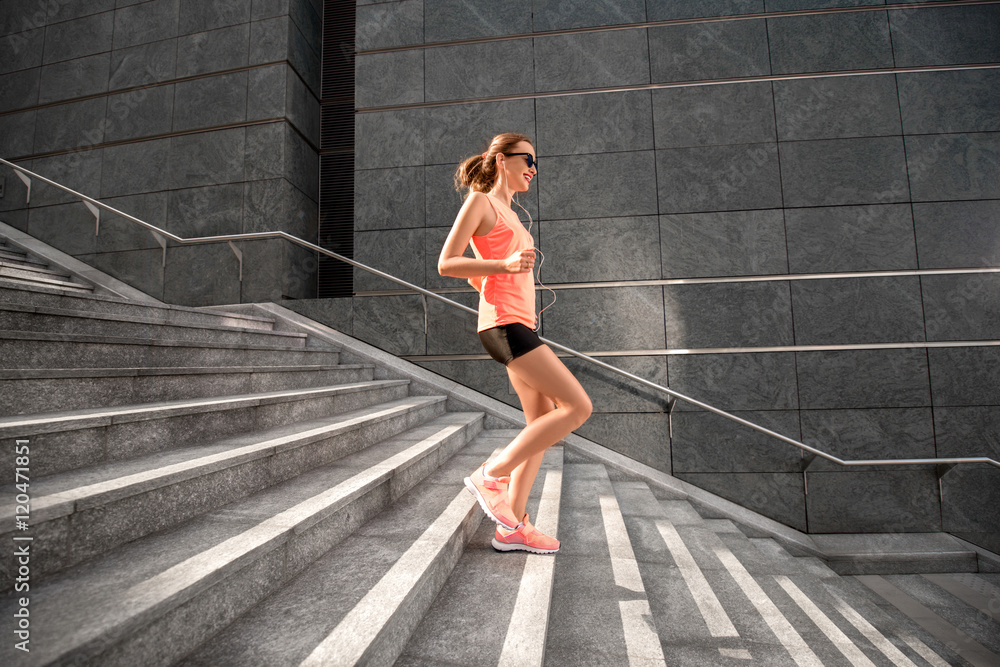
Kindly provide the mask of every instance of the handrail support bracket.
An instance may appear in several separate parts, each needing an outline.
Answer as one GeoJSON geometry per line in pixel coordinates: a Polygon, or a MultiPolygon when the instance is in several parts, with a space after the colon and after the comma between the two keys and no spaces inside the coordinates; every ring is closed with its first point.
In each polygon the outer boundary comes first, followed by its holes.
{"type": "Polygon", "coordinates": [[[243,255],[242,251],[235,246],[232,241],[227,241],[228,245],[233,251],[238,259],[239,265],[239,281],[242,282],[243,274],[243,255]]]}
{"type": "Polygon", "coordinates": [[[162,261],[161,268],[165,268],[166,258],[167,245],[166,238],[160,234],[154,231],[150,231],[154,238],[161,247],[162,249],[162,261]]]}
{"type": "Polygon", "coordinates": [[[88,201],[84,200],[81,200],[82,202],[90,211],[95,217],[96,223],[95,232],[95,236],[99,236],[100,224],[100,209],[98,208],[88,201]]]}
{"type": "Polygon", "coordinates": [[[956,463],[949,463],[947,464],[937,464],[935,467],[936,474],[939,480],[941,479],[954,468],[956,467],[956,463]]]}
{"type": "Polygon", "coordinates": [[[26,204],[30,204],[31,188],[32,182],[30,178],[19,170],[15,168],[15,173],[25,185],[27,189],[26,204]]]}

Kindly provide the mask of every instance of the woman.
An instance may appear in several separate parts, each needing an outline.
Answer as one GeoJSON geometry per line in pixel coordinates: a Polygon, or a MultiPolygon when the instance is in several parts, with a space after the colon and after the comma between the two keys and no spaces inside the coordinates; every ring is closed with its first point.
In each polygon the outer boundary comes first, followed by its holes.
{"type": "Polygon", "coordinates": [[[536,255],[533,239],[511,208],[512,195],[527,191],[537,170],[534,149],[527,136],[507,133],[495,136],[486,152],[470,157],[460,165],[455,175],[456,188],[470,190],[442,249],[437,268],[442,276],[465,278],[480,292],[478,331],[482,344],[493,359],[503,364],[520,401],[528,424],[502,452],[481,466],[464,481],[490,518],[498,524],[492,545],[498,550],[524,550],[536,553],[553,553],[559,549],[559,541],[534,529],[526,512],[526,503],[546,449],[583,424],[591,413],[592,405],[584,389],[548,346],[542,343],[535,332],[536,323],[533,269],[536,255]],[[475,259],[462,255],[471,241],[475,259]]]}

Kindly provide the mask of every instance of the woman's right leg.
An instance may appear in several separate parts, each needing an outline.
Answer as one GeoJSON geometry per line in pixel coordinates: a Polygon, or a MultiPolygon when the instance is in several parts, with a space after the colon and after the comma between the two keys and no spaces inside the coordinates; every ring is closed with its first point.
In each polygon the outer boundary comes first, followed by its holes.
{"type": "Polygon", "coordinates": [[[536,454],[540,454],[584,423],[591,413],[592,405],[588,396],[578,381],[549,347],[542,345],[510,362],[507,366],[508,372],[536,392],[549,398],[557,408],[541,415],[529,423],[507,447],[490,462],[487,472],[496,477],[509,475],[520,465],[536,454]]]}
{"type": "MultiPolygon", "coordinates": [[[[544,451],[533,455],[518,465],[511,473],[508,491],[509,503],[511,510],[516,518],[521,518],[525,515],[527,501],[544,455],[544,451]]],[[[551,399],[525,384],[515,373],[508,368],[508,376],[518,396],[527,424],[531,424],[544,415],[555,410],[556,406],[551,399]]]]}

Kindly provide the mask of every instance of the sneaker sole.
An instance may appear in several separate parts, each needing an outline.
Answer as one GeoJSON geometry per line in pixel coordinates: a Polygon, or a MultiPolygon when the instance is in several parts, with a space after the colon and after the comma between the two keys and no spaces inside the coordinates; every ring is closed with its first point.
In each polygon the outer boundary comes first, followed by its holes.
{"type": "Polygon", "coordinates": [[[505,552],[520,550],[538,554],[550,554],[558,552],[559,548],[553,549],[541,549],[518,543],[514,544],[501,542],[494,538],[492,541],[492,545],[495,550],[505,552]]]}
{"type": "Polygon", "coordinates": [[[485,513],[491,520],[509,530],[516,530],[517,526],[516,525],[512,526],[499,518],[492,512],[485,500],[470,478],[468,476],[463,480],[466,486],[474,496],[485,513]]]}

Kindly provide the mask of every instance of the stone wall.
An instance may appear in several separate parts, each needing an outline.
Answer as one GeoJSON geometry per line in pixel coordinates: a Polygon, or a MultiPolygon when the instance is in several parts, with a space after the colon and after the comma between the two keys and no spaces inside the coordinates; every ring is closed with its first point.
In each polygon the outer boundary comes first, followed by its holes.
{"type": "MultiPolygon", "coordinates": [[[[182,237],[280,230],[314,241],[317,227],[321,2],[312,0],[4,0],[0,17],[0,155],[182,237]]],[[[169,247],[165,267],[160,247],[149,233],[126,221],[104,216],[97,236],[93,217],[83,205],[47,187],[34,184],[30,207],[25,207],[25,188],[7,167],[3,167],[4,196],[0,201],[1,219],[165,301],[189,306],[315,296],[315,264],[309,255],[283,241],[240,242],[245,264],[241,283],[237,257],[226,244],[169,247]]]]}
{"type": "MultiPolygon", "coordinates": [[[[862,7],[781,17],[776,12],[860,3],[751,1],[603,2],[409,0],[357,6],[356,258],[424,287],[461,289],[464,282],[436,275],[436,256],[461,202],[450,183],[455,164],[502,130],[533,135],[541,169],[524,203],[535,221],[533,233],[546,258],[541,278],[557,286],[558,302],[543,318],[542,335],[848,459],[987,455],[1000,460],[1000,348],[982,344],[1000,339],[1000,275],[918,275],[915,270],[1000,266],[1000,69],[960,69],[972,63],[1000,63],[1000,5],[902,9],[862,7]],[[729,14],[726,20],[650,23],[729,14]],[[638,86],[699,81],[715,85],[638,86]],[[941,71],[898,71],[936,65],[941,71]]],[[[580,434],[802,530],[813,532],[951,531],[1000,551],[1000,470],[960,466],[938,480],[934,468],[848,469],[816,460],[805,474],[800,450],[681,403],[669,417],[662,397],[579,362],[569,362],[593,397],[596,412],[580,434]]],[[[427,334],[421,298],[388,293],[394,286],[357,272],[355,299],[285,304],[513,404],[517,403],[501,368],[481,356],[473,317],[430,302],[427,334]]],[[[448,295],[474,306],[473,293],[448,295]]]]}

